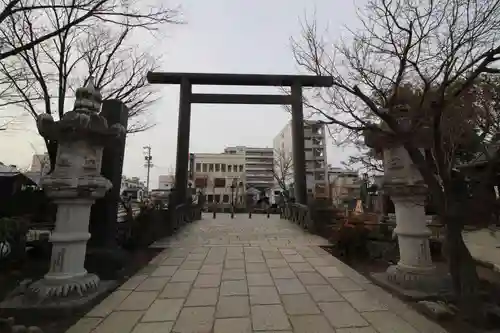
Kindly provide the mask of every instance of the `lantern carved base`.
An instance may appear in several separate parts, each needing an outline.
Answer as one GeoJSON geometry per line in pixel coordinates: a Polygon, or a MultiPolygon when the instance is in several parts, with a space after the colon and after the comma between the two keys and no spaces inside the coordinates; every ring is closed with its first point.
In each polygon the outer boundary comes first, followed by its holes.
{"type": "Polygon", "coordinates": [[[412,269],[407,270],[400,265],[393,265],[388,268],[386,272],[387,280],[392,283],[399,285],[402,289],[417,290],[423,292],[434,293],[446,289],[446,277],[438,273],[436,269],[432,269],[427,271],[420,271],[412,269]]]}
{"type": "Polygon", "coordinates": [[[40,313],[51,316],[54,315],[58,316],[65,315],[69,312],[78,311],[85,309],[99,301],[103,296],[116,287],[116,281],[99,281],[99,278],[94,274],[88,274],[82,277],[66,279],[59,281],[48,279],[42,279],[32,283],[28,281],[23,283],[0,303],[0,309],[11,310],[36,309],[40,313]]]}
{"type": "Polygon", "coordinates": [[[83,276],[60,280],[58,279],[49,279],[45,278],[35,282],[29,286],[27,294],[29,298],[37,299],[42,303],[47,300],[52,301],[59,298],[65,298],[82,297],[94,293],[98,290],[99,282],[99,277],[94,274],[87,274],[83,276]]]}
{"type": "Polygon", "coordinates": [[[406,271],[396,264],[388,268],[386,272],[376,273],[371,274],[373,281],[377,284],[393,292],[401,298],[412,300],[425,300],[430,298],[447,296],[452,297],[453,293],[452,290],[450,277],[444,272],[435,271],[432,273],[419,273],[415,271],[406,271]]]}

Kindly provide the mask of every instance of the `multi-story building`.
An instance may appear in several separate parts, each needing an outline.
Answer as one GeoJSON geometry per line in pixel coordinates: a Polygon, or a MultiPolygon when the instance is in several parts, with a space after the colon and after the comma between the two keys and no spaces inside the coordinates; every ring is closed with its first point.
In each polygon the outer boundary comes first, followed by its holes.
{"type": "MultiPolygon", "coordinates": [[[[304,120],[304,141],[306,169],[306,183],[308,194],[317,197],[328,197],[328,170],[326,148],[326,125],[318,121],[304,120]]],[[[275,160],[284,159],[289,159],[293,161],[293,146],[292,126],[290,121],[280,132],[275,138],[273,143],[275,160]]],[[[293,163],[289,172],[293,175],[293,163]]],[[[279,168],[277,171],[280,172],[279,168]]]]}
{"type": "Polygon", "coordinates": [[[246,185],[245,174],[244,170],[245,164],[245,154],[240,152],[233,153],[194,153],[193,187],[205,194],[207,204],[215,202],[225,205],[230,206],[232,202],[239,203],[244,202],[246,185]]]}
{"type": "Polygon", "coordinates": [[[332,199],[333,204],[337,205],[353,203],[353,201],[359,199],[361,182],[360,178],[357,172],[352,170],[348,170],[340,168],[333,168],[331,167],[328,171],[329,182],[330,186],[330,195],[332,199]]]}
{"type": "Polygon", "coordinates": [[[163,190],[168,190],[172,189],[175,185],[175,176],[172,174],[168,175],[160,175],[158,178],[158,189],[163,190]]]}
{"type": "Polygon", "coordinates": [[[122,176],[120,187],[120,194],[124,197],[129,197],[134,200],[138,201],[142,201],[146,190],[145,182],[141,181],[139,177],[130,177],[122,176]]]}
{"type": "Polygon", "coordinates": [[[274,184],[273,164],[274,160],[273,148],[248,147],[244,146],[238,146],[234,147],[228,147],[224,150],[226,154],[244,154],[244,173],[246,188],[248,189],[253,188],[259,192],[268,192],[273,188],[274,184]]]}
{"type": "Polygon", "coordinates": [[[122,176],[121,185],[122,188],[133,189],[143,189],[146,187],[144,182],[139,179],[141,178],[137,177],[130,177],[122,176]]]}

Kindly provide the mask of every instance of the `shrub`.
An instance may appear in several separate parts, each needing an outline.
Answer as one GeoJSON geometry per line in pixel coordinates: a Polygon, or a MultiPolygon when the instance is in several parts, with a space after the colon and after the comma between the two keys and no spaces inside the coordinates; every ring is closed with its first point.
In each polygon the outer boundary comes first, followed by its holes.
{"type": "Polygon", "coordinates": [[[26,234],[28,230],[28,221],[23,218],[17,218],[5,217],[0,219],[0,261],[18,261],[24,259],[25,254],[26,234]]]}
{"type": "Polygon", "coordinates": [[[367,246],[369,239],[369,230],[362,223],[358,223],[351,221],[347,221],[340,225],[336,231],[333,242],[341,255],[347,258],[362,258],[368,255],[367,246]]]}

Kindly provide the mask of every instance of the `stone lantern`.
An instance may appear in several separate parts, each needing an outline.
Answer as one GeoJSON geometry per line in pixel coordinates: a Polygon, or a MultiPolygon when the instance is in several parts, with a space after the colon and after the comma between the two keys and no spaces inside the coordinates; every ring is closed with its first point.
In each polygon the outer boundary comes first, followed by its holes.
{"type": "MultiPolygon", "coordinates": [[[[413,291],[428,293],[436,292],[443,287],[443,277],[437,273],[431,257],[429,242],[431,232],[427,226],[425,207],[427,188],[417,168],[413,163],[405,148],[392,136],[389,127],[384,123],[379,128],[383,131],[370,130],[365,133],[365,143],[371,148],[375,149],[383,159],[384,173],[382,189],[384,193],[389,195],[394,204],[396,219],[396,227],[394,231],[397,236],[400,256],[399,262],[395,265],[389,267],[383,277],[375,276],[380,282],[395,285],[405,294],[411,297],[413,291]]],[[[425,148],[429,143],[427,139],[430,134],[427,127],[423,125],[412,131],[412,139],[415,145],[421,149],[425,148]]],[[[393,115],[402,130],[409,131],[411,127],[411,119],[404,110],[396,110],[393,115]]]]}
{"type": "Polygon", "coordinates": [[[125,129],[119,124],[108,127],[106,120],[99,113],[101,106],[101,95],[91,77],[87,86],[77,89],[74,109],[66,114],[56,123],[49,114],[42,114],[37,121],[38,131],[44,138],[56,141],[58,145],[54,171],[41,180],[41,185],[47,194],[58,206],[55,227],[50,237],[52,244],[52,252],[49,271],[44,278],[29,285],[26,295],[40,303],[55,302],[63,302],[67,300],[78,299],[96,294],[99,288],[99,279],[97,275],[88,273],[84,267],[87,242],[91,235],[89,231],[89,221],[91,208],[96,199],[103,197],[111,187],[110,181],[101,176],[101,162],[104,145],[125,134],[125,129]]]}

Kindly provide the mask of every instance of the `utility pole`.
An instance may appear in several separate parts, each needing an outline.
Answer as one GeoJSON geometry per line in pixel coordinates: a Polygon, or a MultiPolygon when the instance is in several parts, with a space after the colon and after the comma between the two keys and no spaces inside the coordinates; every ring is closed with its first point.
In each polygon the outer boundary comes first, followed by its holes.
{"type": "Polygon", "coordinates": [[[143,147],[145,155],[145,163],[144,165],[147,169],[147,175],[146,188],[146,192],[149,194],[150,173],[150,169],[153,167],[152,160],[151,150],[151,146],[148,145],[143,147]]]}

